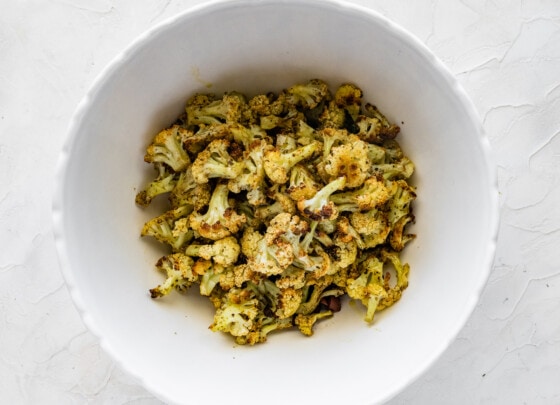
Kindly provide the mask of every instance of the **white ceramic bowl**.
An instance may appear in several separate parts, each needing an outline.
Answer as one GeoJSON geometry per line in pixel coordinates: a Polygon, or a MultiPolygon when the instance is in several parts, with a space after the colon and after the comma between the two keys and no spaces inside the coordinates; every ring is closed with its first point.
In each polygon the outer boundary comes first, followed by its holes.
{"type": "Polygon", "coordinates": [[[489,272],[495,246],[497,223],[497,193],[494,168],[488,161],[489,145],[471,103],[449,72],[421,43],[399,27],[370,10],[324,0],[269,0],[213,3],[187,11],[144,34],[106,68],[77,109],[61,159],[53,210],[56,239],[63,273],[86,325],[100,338],[101,346],[155,395],[171,403],[206,404],[282,404],[289,403],[354,404],[379,403],[392,397],[429,367],[455,337],[473,309],[489,272]],[[158,130],[170,124],[181,111],[187,97],[196,91],[221,92],[234,89],[251,94],[265,90],[276,90],[316,76],[336,85],[348,80],[364,88],[366,99],[378,105],[392,120],[401,125],[400,143],[416,164],[415,182],[419,196],[414,208],[417,221],[413,228],[418,237],[405,251],[404,258],[411,264],[410,285],[397,305],[376,315],[375,325],[368,327],[362,320],[364,313],[360,305],[346,305],[342,312],[317,326],[315,335],[309,339],[296,332],[272,335],[266,344],[249,347],[237,347],[228,336],[209,331],[214,309],[194,292],[185,298],[177,293],[155,303],[146,292],[163,279],[153,266],[163,250],[139,238],[139,228],[156,213],[137,208],[134,203],[135,192],[154,174],[142,159],[146,145],[158,130]]]}

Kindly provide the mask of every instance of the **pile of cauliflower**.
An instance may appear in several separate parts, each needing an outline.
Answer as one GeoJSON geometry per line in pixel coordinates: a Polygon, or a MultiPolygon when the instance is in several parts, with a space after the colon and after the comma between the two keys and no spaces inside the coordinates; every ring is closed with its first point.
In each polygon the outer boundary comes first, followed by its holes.
{"type": "Polygon", "coordinates": [[[341,297],[345,295],[365,305],[365,321],[372,323],[375,313],[397,302],[408,284],[409,265],[401,262],[399,254],[415,236],[405,230],[414,219],[410,205],[416,197],[415,189],[408,181],[414,171],[414,164],[402,151],[395,139],[400,129],[389,121],[374,105],[362,102],[362,90],[354,84],[341,84],[333,94],[325,81],[315,79],[303,84],[297,84],[278,93],[261,94],[249,98],[237,92],[227,92],[220,99],[210,94],[196,94],[187,101],[185,111],[174,124],[158,133],[147,148],[144,160],[155,167],[156,177],[136,197],[136,203],[144,208],[156,197],[166,195],[169,203],[167,211],[144,224],[140,235],[154,238],[168,247],[168,252],[155,265],[165,276],[165,281],[149,291],[152,298],[162,298],[174,289],[184,293],[193,285],[211,301],[216,310],[210,329],[231,334],[238,344],[253,344],[266,341],[268,334],[276,330],[296,328],[305,335],[312,335],[315,323],[341,309],[341,297]]]}

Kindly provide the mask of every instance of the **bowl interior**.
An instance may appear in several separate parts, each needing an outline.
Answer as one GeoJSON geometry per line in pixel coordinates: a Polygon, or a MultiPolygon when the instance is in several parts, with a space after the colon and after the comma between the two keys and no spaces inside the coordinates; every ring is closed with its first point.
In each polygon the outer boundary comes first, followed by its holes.
{"type": "Polygon", "coordinates": [[[223,398],[244,403],[285,403],[285,396],[269,395],[274,389],[289,387],[294,399],[326,403],[372,403],[390,398],[427,368],[452,340],[472,309],[488,273],[493,244],[496,217],[493,172],[488,163],[481,128],[464,95],[438,61],[405,32],[371,12],[326,1],[221,2],[190,11],[147,33],[111,64],[96,83],[77,112],[61,166],[59,191],[55,201],[55,227],[65,275],[88,326],[102,339],[103,346],[130,372],[140,378],[152,392],[170,402],[214,403],[223,398]],[[312,339],[295,332],[273,334],[265,345],[238,348],[230,338],[207,330],[214,312],[209,302],[195,291],[185,296],[174,294],[154,303],[147,291],[162,281],[153,264],[165,252],[160,246],[139,238],[141,224],[156,214],[155,206],[145,210],[135,207],[134,195],[154,174],[142,160],[145,148],[156,132],[171,123],[182,110],[187,97],[197,91],[237,90],[249,94],[282,88],[317,76],[335,85],[348,81],[359,84],[368,99],[401,126],[400,143],[417,166],[414,182],[418,189],[413,230],[419,237],[405,249],[404,259],[411,264],[410,283],[399,304],[377,315],[373,326],[364,324],[361,304],[347,304],[341,313],[317,326],[312,339]]]}

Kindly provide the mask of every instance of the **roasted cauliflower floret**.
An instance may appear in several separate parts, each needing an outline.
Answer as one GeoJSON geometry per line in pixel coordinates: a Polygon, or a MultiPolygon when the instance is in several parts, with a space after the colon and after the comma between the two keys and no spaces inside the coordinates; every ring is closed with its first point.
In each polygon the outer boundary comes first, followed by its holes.
{"type": "Polygon", "coordinates": [[[332,99],[328,104],[326,108],[323,109],[318,117],[318,120],[320,124],[320,128],[327,129],[345,129],[346,131],[345,125],[347,122],[349,116],[345,109],[338,107],[337,103],[332,99]]]}
{"type": "Polygon", "coordinates": [[[345,129],[353,133],[357,132],[355,122],[361,111],[362,95],[362,91],[355,85],[347,83],[340,86],[336,91],[333,98],[319,116],[319,120],[323,128],[345,129]]]}
{"type": "Polygon", "coordinates": [[[149,205],[156,196],[168,193],[175,189],[177,182],[177,177],[175,173],[171,173],[166,170],[166,166],[160,162],[153,164],[158,173],[158,176],[136,195],[135,202],[140,206],[144,207],[149,205]]]}
{"type": "Polygon", "coordinates": [[[400,299],[404,290],[408,285],[408,276],[409,268],[408,264],[402,264],[396,252],[385,249],[381,249],[377,255],[370,252],[361,262],[358,267],[361,272],[360,276],[354,279],[349,279],[347,291],[350,298],[360,300],[367,308],[365,319],[368,322],[372,322],[376,311],[381,310],[392,305],[400,299]],[[389,264],[392,268],[396,276],[395,282],[391,286],[391,276],[389,271],[385,272],[385,267],[389,264]]]}
{"type": "Polygon", "coordinates": [[[234,160],[228,152],[228,148],[230,145],[230,141],[223,139],[218,139],[211,142],[196,158],[192,165],[192,174],[195,181],[200,184],[208,183],[209,179],[216,178],[229,179],[233,179],[241,175],[245,166],[243,162],[234,160]]]}
{"type": "Polygon", "coordinates": [[[152,219],[145,223],[141,231],[141,236],[149,236],[154,238],[160,242],[169,245],[173,251],[178,251],[194,237],[189,225],[187,217],[192,210],[191,206],[187,205],[168,211],[161,215],[152,219]]]}
{"type": "Polygon", "coordinates": [[[368,150],[368,158],[373,166],[374,165],[375,165],[384,163],[386,159],[387,153],[387,149],[379,145],[369,143],[367,144],[368,150]]]}
{"type": "Polygon", "coordinates": [[[245,264],[240,264],[233,267],[234,285],[239,288],[245,285],[249,282],[256,284],[258,284],[265,276],[261,273],[253,271],[248,264],[244,263],[245,264]]]}
{"type": "Polygon", "coordinates": [[[313,252],[315,253],[300,257],[298,261],[294,261],[294,265],[304,265],[305,270],[311,272],[317,278],[323,277],[325,275],[331,274],[334,269],[331,258],[319,245],[315,245],[313,252]]]}
{"type": "Polygon", "coordinates": [[[166,295],[174,288],[184,293],[191,285],[198,281],[198,275],[192,271],[192,266],[194,261],[189,257],[181,253],[176,253],[160,258],[156,264],[156,268],[166,273],[166,279],[164,283],[150,290],[151,298],[158,298],[166,295]]]}
{"type": "Polygon", "coordinates": [[[298,216],[287,213],[281,213],[271,220],[265,235],[268,244],[280,247],[286,252],[285,257],[290,258],[292,265],[303,268],[318,275],[325,274],[330,268],[330,260],[324,252],[316,252],[312,256],[310,246],[310,228],[309,224],[298,216]]]}
{"type": "Polygon", "coordinates": [[[232,132],[229,124],[221,124],[217,125],[205,126],[199,128],[196,132],[194,130],[186,129],[180,132],[184,149],[192,156],[195,156],[199,153],[211,142],[218,139],[224,139],[230,141],[232,140],[232,132]]]}
{"type": "Polygon", "coordinates": [[[235,123],[240,121],[243,117],[244,111],[247,107],[245,98],[242,94],[235,92],[225,93],[221,100],[216,100],[204,99],[199,94],[200,100],[194,98],[186,105],[187,121],[187,125],[212,125],[220,124],[224,122],[229,123],[235,123]]]}
{"type": "Polygon", "coordinates": [[[148,163],[154,163],[159,162],[167,165],[176,172],[180,171],[187,167],[190,163],[190,159],[187,153],[183,148],[182,145],[180,132],[185,130],[176,125],[157,133],[151,144],[147,147],[144,161],[148,163]]]}
{"type": "Polygon", "coordinates": [[[333,244],[329,250],[333,259],[333,266],[337,271],[340,269],[344,269],[351,265],[356,261],[358,252],[358,244],[355,239],[349,240],[351,241],[346,241],[342,235],[338,235],[333,239],[333,244]]]}
{"type": "Polygon", "coordinates": [[[356,124],[359,129],[358,135],[364,140],[371,143],[381,143],[385,140],[390,139],[394,139],[400,131],[400,127],[394,124],[391,124],[387,118],[381,113],[377,107],[369,103],[366,103],[363,109],[364,111],[364,115],[358,117],[356,124]]]}
{"type": "Polygon", "coordinates": [[[246,150],[250,149],[252,145],[256,142],[261,143],[262,142],[266,145],[272,145],[272,138],[260,127],[256,125],[251,125],[248,127],[238,124],[232,124],[227,126],[228,130],[231,134],[234,141],[238,143],[243,145],[246,150]]]}
{"type": "Polygon", "coordinates": [[[281,116],[285,114],[287,107],[287,102],[285,98],[285,94],[281,93],[278,97],[271,93],[261,94],[257,95],[250,99],[248,103],[251,111],[255,116],[281,116]]]}
{"type": "Polygon", "coordinates": [[[301,303],[303,295],[302,289],[297,289],[290,287],[282,289],[280,289],[278,295],[277,308],[275,314],[279,319],[283,319],[290,318],[295,314],[301,303]]]}
{"type": "Polygon", "coordinates": [[[347,111],[353,121],[356,120],[361,111],[362,99],[363,93],[361,89],[355,85],[351,83],[345,83],[338,87],[334,95],[334,101],[338,107],[343,109],[347,111]]]}
{"type": "Polygon", "coordinates": [[[271,189],[270,192],[270,196],[275,202],[268,205],[261,206],[255,209],[255,217],[263,223],[268,224],[270,219],[279,214],[286,212],[292,214],[296,212],[296,204],[288,195],[277,189],[271,189]]]}
{"type": "Polygon", "coordinates": [[[202,214],[198,211],[193,212],[189,217],[189,223],[192,229],[205,238],[213,240],[218,240],[234,234],[239,231],[246,220],[244,214],[239,214],[230,206],[228,198],[229,191],[226,184],[218,184],[213,193],[206,213],[202,214]]]}
{"type": "Polygon", "coordinates": [[[347,142],[349,138],[348,132],[344,129],[337,129],[328,127],[323,129],[318,132],[318,136],[321,140],[323,144],[323,150],[322,148],[323,158],[323,162],[329,155],[333,147],[343,144],[347,142]]]}
{"type": "Polygon", "coordinates": [[[416,198],[416,190],[406,182],[402,180],[399,180],[391,183],[391,190],[392,194],[388,203],[389,213],[389,220],[392,226],[402,217],[410,214],[410,205],[416,198]]]}
{"type": "Polygon", "coordinates": [[[366,143],[351,134],[346,143],[331,148],[330,152],[324,161],[324,171],[334,178],[342,176],[346,177],[346,187],[351,188],[355,188],[361,186],[367,177],[371,166],[368,156],[368,149],[366,143]]]}
{"type": "Polygon", "coordinates": [[[324,311],[322,312],[314,313],[306,315],[302,314],[298,314],[295,318],[295,323],[298,328],[304,335],[309,336],[313,336],[313,328],[317,321],[323,318],[331,317],[334,313],[331,311],[324,311]]]}
{"type": "Polygon", "coordinates": [[[318,140],[317,130],[303,120],[299,120],[297,130],[295,135],[296,143],[302,145],[306,145],[314,141],[318,140]]]}
{"type": "Polygon", "coordinates": [[[382,205],[390,198],[390,190],[386,187],[385,183],[374,176],[372,176],[365,180],[362,187],[341,193],[335,193],[330,198],[331,201],[336,204],[339,211],[348,211],[352,212],[369,210],[382,205]]]}
{"type": "Polygon", "coordinates": [[[322,277],[309,279],[303,290],[302,302],[296,313],[307,315],[316,312],[322,299],[328,296],[340,296],[345,292],[341,289],[333,284],[334,278],[331,276],[327,275],[322,277]]]}
{"type": "Polygon", "coordinates": [[[390,184],[393,194],[387,205],[389,210],[387,218],[391,228],[391,234],[390,243],[393,248],[398,251],[402,250],[405,244],[416,236],[412,234],[404,234],[406,225],[414,220],[411,210],[411,204],[416,198],[416,190],[404,180],[398,180],[390,184]]]}
{"type": "Polygon", "coordinates": [[[315,142],[302,146],[295,150],[287,153],[281,153],[277,148],[266,150],[264,157],[264,169],[267,175],[274,183],[283,184],[287,182],[289,178],[289,173],[293,166],[304,160],[309,158],[314,154],[320,150],[321,146],[320,142],[315,142]]]}
{"type": "Polygon", "coordinates": [[[211,187],[206,183],[200,184],[195,181],[192,172],[191,167],[185,170],[186,171],[181,172],[169,196],[169,200],[172,208],[177,208],[184,205],[189,205],[193,206],[195,210],[200,210],[209,203],[211,196],[211,187]]]}
{"type": "Polygon", "coordinates": [[[341,217],[336,224],[336,237],[340,239],[343,242],[348,243],[352,241],[356,242],[358,249],[363,250],[367,248],[361,236],[357,231],[350,223],[349,219],[346,217],[341,217]]]}
{"type": "Polygon", "coordinates": [[[317,79],[311,79],[308,83],[302,84],[297,84],[292,86],[286,90],[286,95],[287,101],[293,105],[308,109],[313,109],[322,101],[330,99],[331,95],[328,86],[324,81],[317,79]]]}
{"type": "Polygon", "coordinates": [[[249,268],[255,272],[270,275],[275,275],[280,274],[290,265],[293,260],[293,255],[290,246],[286,244],[276,245],[278,244],[268,244],[265,236],[261,234],[257,231],[251,228],[247,228],[244,233],[241,242],[241,251],[247,258],[249,268]]]}
{"type": "Polygon", "coordinates": [[[392,163],[386,163],[373,165],[370,170],[375,173],[379,173],[382,177],[389,180],[396,179],[407,179],[412,176],[415,168],[413,162],[407,157],[403,157],[402,159],[396,162],[392,163]]]}
{"type": "Polygon", "coordinates": [[[278,290],[270,291],[267,288],[274,288],[273,283],[259,283],[259,285],[252,284],[245,288],[231,288],[223,297],[214,317],[214,321],[209,328],[214,331],[220,331],[228,333],[235,337],[237,344],[248,344],[252,345],[266,341],[268,335],[271,331],[287,328],[292,326],[292,321],[291,317],[281,318],[273,316],[268,316],[264,313],[264,309],[271,301],[276,305],[278,301],[278,290]]]}
{"type": "Polygon", "coordinates": [[[240,247],[236,238],[229,236],[214,242],[214,244],[206,245],[191,244],[185,249],[185,254],[189,256],[196,256],[207,260],[211,260],[218,264],[227,266],[236,263],[238,257],[240,252],[240,247]]]}
{"type": "Polygon", "coordinates": [[[255,329],[256,322],[260,311],[258,307],[259,303],[258,299],[251,299],[249,300],[240,302],[230,301],[217,310],[212,324],[209,328],[214,331],[220,331],[228,333],[235,337],[239,337],[248,335],[250,331],[255,329]]]}
{"type": "Polygon", "coordinates": [[[265,175],[264,166],[264,155],[268,144],[264,141],[254,141],[249,148],[244,153],[244,160],[243,158],[244,167],[239,175],[229,180],[228,185],[229,190],[235,193],[243,191],[247,191],[247,199],[250,204],[255,205],[261,205],[266,203],[265,186],[264,179],[265,175]]]}
{"type": "Polygon", "coordinates": [[[385,242],[391,230],[388,221],[386,213],[375,208],[365,212],[353,212],[350,216],[350,222],[353,227],[361,236],[365,246],[368,248],[372,248],[385,242]]]}
{"type": "MultiPolygon", "coordinates": [[[[380,251],[382,260],[386,263],[390,262],[395,270],[396,276],[396,281],[395,285],[390,289],[393,291],[397,291],[401,292],[408,287],[409,264],[405,263],[403,264],[400,259],[397,252],[387,249],[383,249],[380,251]]],[[[385,301],[384,305],[388,306],[394,302],[389,303],[385,301]]]]}
{"type": "Polygon", "coordinates": [[[324,220],[334,220],[338,215],[338,211],[334,203],[330,200],[330,196],[335,192],[342,189],[346,182],[345,177],[341,177],[335,180],[334,180],[325,186],[312,197],[308,199],[298,201],[297,206],[299,210],[305,216],[313,220],[319,221],[324,220]]]}
{"type": "Polygon", "coordinates": [[[292,168],[289,181],[289,186],[286,191],[289,196],[295,201],[297,201],[312,198],[321,188],[320,184],[303,165],[297,165],[292,168]]]}
{"type": "Polygon", "coordinates": [[[383,274],[383,263],[374,257],[370,257],[367,261],[362,262],[362,266],[366,268],[358,278],[347,281],[347,293],[350,298],[361,301],[367,309],[365,317],[366,322],[372,322],[376,311],[381,300],[387,298],[388,295],[384,287],[383,274]]]}
{"type": "Polygon", "coordinates": [[[275,280],[275,283],[280,289],[292,287],[297,290],[301,289],[305,286],[306,282],[306,277],[309,273],[304,269],[293,266],[289,266],[286,270],[284,270],[280,276],[275,280]]]}

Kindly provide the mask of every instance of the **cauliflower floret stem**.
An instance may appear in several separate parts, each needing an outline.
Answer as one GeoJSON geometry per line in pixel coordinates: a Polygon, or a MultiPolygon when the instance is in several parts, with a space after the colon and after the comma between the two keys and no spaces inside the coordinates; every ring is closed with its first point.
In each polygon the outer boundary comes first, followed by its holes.
{"type": "Polygon", "coordinates": [[[298,209],[306,216],[313,220],[320,221],[325,219],[330,220],[334,219],[339,215],[334,203],[332,203],[329,199],[333,193],[343,188],[346,181],[344,177],[341,177],[330,182],[319,191],[311,198],[306,200],[300,200],[297,204],[298,209]]]}

